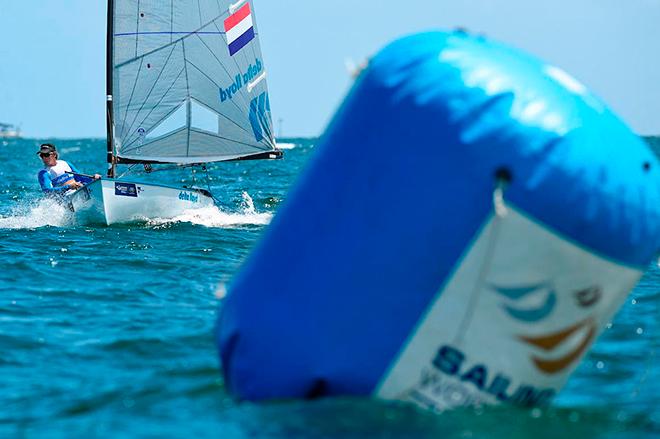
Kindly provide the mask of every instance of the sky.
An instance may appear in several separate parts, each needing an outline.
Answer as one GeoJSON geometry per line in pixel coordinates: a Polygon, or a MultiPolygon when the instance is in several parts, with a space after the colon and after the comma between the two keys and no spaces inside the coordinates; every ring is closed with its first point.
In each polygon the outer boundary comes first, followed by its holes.
{"type": "MultiPolygon", "coordinates": [[[[319,136],[350,88],[351,82],[345,60],[357,62],[371,56],[389,42],[404,35],[427,30],[463,27],[520,48],[566,70],[603,99],[639,134],[660,134],[660,0],[398,0],[305,0],[253,0],[268,77],[269,89],[276,134],[286,136],[319,136]]],[[[0,122],[21,124],[25,137],[105,137],[105,2],[88,0],[0,0],[0,122]]]]}

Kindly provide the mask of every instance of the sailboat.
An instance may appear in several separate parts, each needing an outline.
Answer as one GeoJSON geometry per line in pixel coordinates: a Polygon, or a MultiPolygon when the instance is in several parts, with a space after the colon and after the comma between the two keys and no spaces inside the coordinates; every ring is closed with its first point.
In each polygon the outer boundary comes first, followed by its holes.
{"type": "Polygon", "coordinates": [[[14,125],[4,123],[0,123],[0,139],[13,138],[21,138],[21,131],[19,127],[14,125]]]}
{"type": "Polygon", "coordinates": [[[107,20],[107,177],[90,183],[69,196],[70,208],[85,220],[110,224],[155,218],[171,218],[191,209],[214,206],[214,198],[210,191],[199,188],[161,185],[117,176],[118,165],[129,165],[128,174],[141,165],[149,173],[157,165],[184,167],[205,166],[209,163],[241,160],[276,159],[282,156],[275,143],[264,63],[261,52],[253,6],[249,0],[176,0],[157,2],[130,0],[109,0],[107,20]]]}

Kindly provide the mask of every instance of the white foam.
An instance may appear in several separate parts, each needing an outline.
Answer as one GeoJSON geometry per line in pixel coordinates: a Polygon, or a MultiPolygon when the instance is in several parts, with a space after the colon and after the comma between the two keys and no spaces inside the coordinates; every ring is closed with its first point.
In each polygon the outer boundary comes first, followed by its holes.
{"type": "Polygon", "coordinates": [[[0,229],[34,229],[48,226],[57,227],[65,227],[72,224],[73,218],[70,211],[65,207],[51,199],[42,199],[34,202],[16,206],[8,216],[0,216],[0,229]]]}
{"type": "Polygon", "coordinates": [[[240,212],[225,212],[216,206],[212,206],[205,208],[189,210],[178,216],[169,219],[159,218],[152,219],[147,222],[151,225],[160,226],[175,223],[188,223],[196,225],[200,225],[211,228],[227,228],[238,227],[248,225],[265,225],[269,224],[272,218],[273,214],[268,212],[264,213],[257,212],[252,199],[246,191],[242,193],[243,200],[240,212]]]}
{"type": "Polygon", "coordinates": [[[214,206],[206,208],[198,209],[192,209],[178,216],[168,219],[163,219],[157,218],[148,221],[148,224],[158,226],[174,223],[188,223],[205,226],[211,228],[228,228],[249,225],[265,225],[269,223],[273,215],[269,213],[243,214],[244,213],[227,213],[214,206]]]}

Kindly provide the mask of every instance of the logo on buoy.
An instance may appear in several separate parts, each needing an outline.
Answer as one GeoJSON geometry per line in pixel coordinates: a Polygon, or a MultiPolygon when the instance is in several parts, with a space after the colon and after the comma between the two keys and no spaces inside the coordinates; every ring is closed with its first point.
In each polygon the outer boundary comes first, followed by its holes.
{"type": "MultiPolygon", "coordinates": [[[[536,368],[545,374],[556,374],[563,371],[581,357],[593,340],[596,334],[596,324],[592,318],[588,318],[580,322],[552,333],[533,336],[523,335],[516,336],[519,340],[529,345],[549,353],[556,351],[580,331],[587,332],[575,348],[560,358],[548,359],[535,354],[531,354],[531,359],[536,368]]],[[[490,286],[494,291],[515,304],[504,304],[503,308],[510,317],[521,322],[530,324],[539,322],[549,317],[557,306],[557,294],[553,285],[548,282],[537,284],[512,287],[490,286]],[[535,295],[542,300],[535,301],[540,304],[530,308],[522,308],[517,304],[535,295]]],[[[576,292],[575,296],[578,303],[582,308],[594,306],[600,299],[603,290],[599,287],[591,287],[576,292]]]]}

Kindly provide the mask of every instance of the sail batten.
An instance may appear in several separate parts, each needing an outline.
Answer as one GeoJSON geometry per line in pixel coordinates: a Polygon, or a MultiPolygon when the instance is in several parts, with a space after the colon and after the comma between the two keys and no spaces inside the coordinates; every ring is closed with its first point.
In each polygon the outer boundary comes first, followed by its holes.
{"type": "Polygon", "coordinates": [[[115,132],[114,147],[119,163],[124,159],[135,162],[196,163],[237,159],[243,156],[254,156],[275,149],[264,61],[261,54],[253,8],[250,1],[242,1],[236,10],[231,10],[232,2],[224,0],[173,0],[169,2],[154,0],[114,0],[113,18],[112,88],[115,132]],[[181,111],[185,111],[185,124],[181,125],[181,111]]]}

